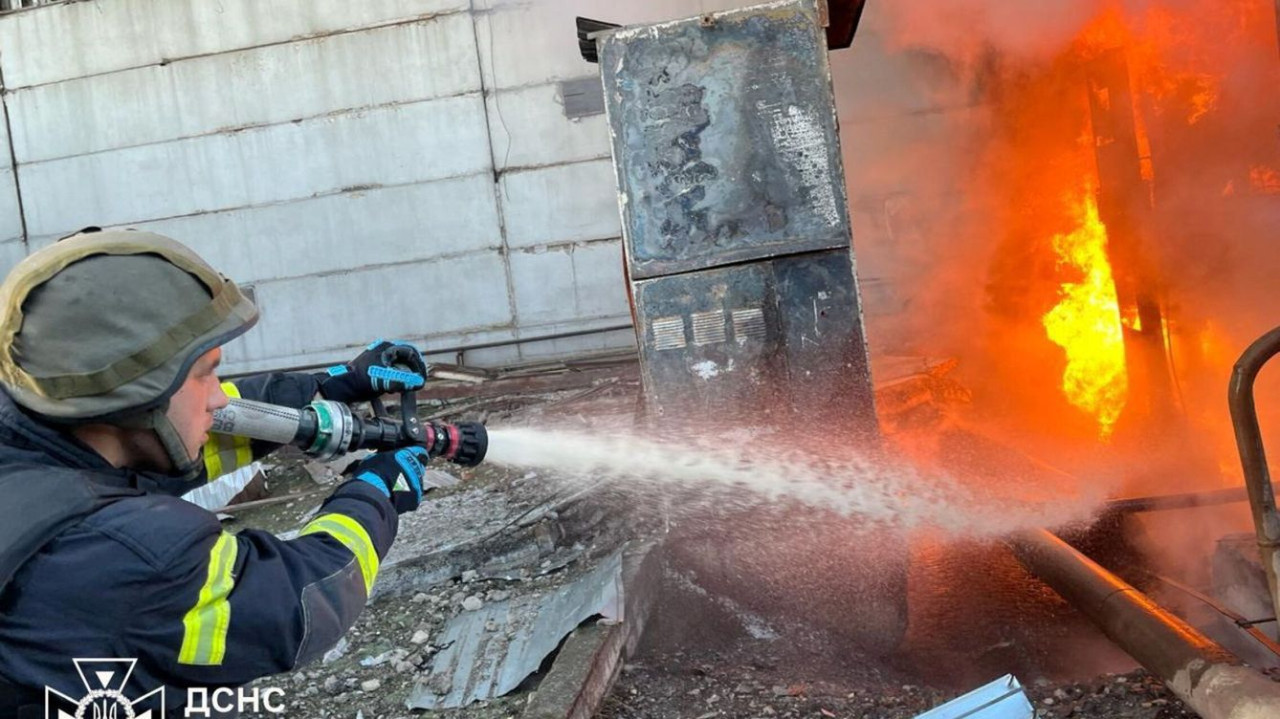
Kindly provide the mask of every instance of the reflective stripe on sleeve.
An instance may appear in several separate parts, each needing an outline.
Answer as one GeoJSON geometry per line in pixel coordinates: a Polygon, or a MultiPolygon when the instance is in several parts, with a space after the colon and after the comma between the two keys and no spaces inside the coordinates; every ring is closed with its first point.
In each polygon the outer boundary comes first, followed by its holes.
{"type": "Polygon", "coordinates": [[[361,568],[367,597],[369,596],[379,569],[379,559],[374,546],[367,532],[360,523],[349,517],[339,514],[325,514],[314,519],[300,530],[299,536],[320,533],[325,533],[335,538],[353,553],[361,568]]]}
{"type": "Polygon", "coordinates": [[[231,617],[231,609],[228,598],[234,586],[233,572],[239,544],[233,535],[223,532],[211,549],[206,580],[200,591],[196,604],[183,618],[184,636],[178,659],[180,664],[209,666],[221,665],[225,656],[227,636],[231,617]]]}

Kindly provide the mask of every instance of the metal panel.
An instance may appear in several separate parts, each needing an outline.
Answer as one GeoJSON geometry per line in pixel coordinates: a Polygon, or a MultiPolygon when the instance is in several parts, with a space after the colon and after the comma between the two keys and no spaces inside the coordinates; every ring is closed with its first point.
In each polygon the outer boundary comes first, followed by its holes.
{"type": "Polygon", "coordinates": [[[641,278],[767,257],[778,253],[849,247],[849,221],[829,70],[823,37],[811,3],[783,2],[718,15],[709,23],[697,18],[651,27],[621,29],[600,40],[600,57],[621,193],[627,198],[622,210],[631,276],[641,278]]]}
{"type": "Polygon", "coordinates": [[[611,238],[620,236],[612,166],[608,159],[504,174],[501,180],[503,204],[508,243],[511,247],[524,247],[561,242],[611,238]]]}
{"type": "Polygon", "coordinates": [[[651,403],[658,413],[707,418],[755,413],[768,414],[783,408],[866,435],[876,430],[869,368],[849,252],[837,250],[776,258],[766,261],[645,280],[635,282],[635,303],[642,336],[642,371],[651,403]]]}
{"type": "MultiPolygon", "coordinates": [[[[608,125],[602,115],[572,120],[565,117],[557,84],[552,83],[523,88],[500,91],[488,97],[488,116],[497,169],[544,166],[609,157],[608,125]]],[[[616,215],[616,207],[609,210],[616,215]]]]}
{"type": "Polygon", "coordinates": [[[264,128],[28,165],[22,169],[23,194],[27,210],[28,230],[34,235],[56,233],[90,224],[112,225],[291,200],[339,190],[416,182],[487,171],[491,163],[480,95],[470,95],[264,128]]]}
{"type": "Polygon", "coordinates": [[[575,119],[604,113],[603,87],[599,77],[594,75],[589,77],[563,81],[559,82],[559,94],[562,101],[564,114],[567,118],[575,119]]]}
{"type": "Polygon", "coordinates": [[[152,66],[16,91],[6,98],[13,118],[15,149],[20,163],[43,160],[266,124],[294,121],[352,108],[418,101],[480,90],[471,20],[465,13],[430,20],[152,66]]]}
{"type": "Polygon", "coordinates": [[[221,0],[217,2],[160,0],[112,0],[108,2],[73,3],[0,17],[0,46],[5,48],[5,73],[10,89],[161,63],[196,55],[207,55],[434,14],[467,9],[467,0],[273,0],[269,4],[258,0],[221,0]]]}
{"type": "Polygon", "coordinates": [[[779,314],[785,332],[784,351],[788,373],[787,386],[793,408],[807,417],[866,436],[878,432],[866,339],[863,328],[861,306],[850,252],[845,249],[806,255],[782,256],[772,261],[779,314]]]}
{"type": "Polygon", "coordinates": [[[322,284],[312,277],[260,283],[256,287],[262,318],[258,326],[244,338],[241,357],[256,360],[277,358],[288,363],[319,350],[353,347],[357,342],[379,336],[421,341],[430,348],[429,338],[511,325],[502,255],[495,252],[454,258],[447,262],[426,261],[365,269],[325,277],[322,284]],[[455,312],[444,309],[462,307],[465,311],[455,312]]]}
{"type": "Polygon", "coordinates": [[[634,282],[636,317],[645,334],[640,339],[643,377],[651,407],[657,414],[710,420],[717,417],[761,416],[775,406],[786,406],[780,389],[787,372],[783,350],[787,331],[780,311],[772,268],[767,262],[730,267],[634,282]],[[732,314],[759,310],[767,330],[763,337],[757,332],[737,334],[732,326],[732,314]],[[712,326],[718,317],[719,328],[712,326]]]}
{"type": "Polygon", "coordinates": [[[918,715],[915,719],[1035,719],[1036,714],[1019,681],[1013,675],[1007,675],[923,714],[918,715]]]}
{"type": "Polygon", "coordinates": [[[540,252],[514,252],[509,257],[518,315],[523,326],[556,322],[564,323],[594,317],[626,317],[629,313],[622,270],[622,253],[619,241],[555,247],[540,252]]]}
{"type": "MultiPolygon", "coordinates": [[[[847,253],[831,251],[637,281],[634,285],[643,375],[649,405],[660,415],[704,420],[760,414],[779,422],[788,411],[848,432],[855,438],[870,438],[878,431],[869,367],[858,304],[847,253]]],[[[761,420],[749,420],[752,425],[766,424],[761,420]]]]}
{"type": "Polygon", "coordinates": [[[199,215],[167,221],[139,223],[141,227],[181,239],[226,274],[241,282],[297,277],[363,266],[428,259],[501,246],[493,181],[487,174],[415,185],[359,191],[255,208],[199,215]]]}
{"type": "Polygon", "coordinates": [[[457,708],[504,695],[516,689],[528,676],[532,675],[568,634],[589,618],[598,615],[611,622],[623,622],[622,554],[618,551],[587,572],[549,591],[499,602],[455,616],[445,627],[440,643],[444,648],[434,657],[430,673],[416,682],[406,702],[411,709],[442,709],[457,708]]]}

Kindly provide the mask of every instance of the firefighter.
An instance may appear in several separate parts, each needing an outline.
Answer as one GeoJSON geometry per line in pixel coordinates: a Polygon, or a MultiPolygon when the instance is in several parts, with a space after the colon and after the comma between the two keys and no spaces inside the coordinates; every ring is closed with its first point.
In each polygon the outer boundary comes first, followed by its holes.
{"type": "Polygon", "coordinates": [[[183,245],[159,235],[131,230],[83,232],[30,255],[0,285],[0,630],[0,717],[44,716],[45,686],[75,699],[87,693],[74,657],[136,658],[129,686],[138,695],[164,686],[170,711],[185,704],[188,688],[225,689],[305,664],[330,650],[358,618],[397,531],[397,514],[419,506],[426,451],[419,448],[379,453],[362,460],[292,541],[262,531],[225,532],[215,515],[177,496],[275,449],[267,444],[208,435],[214,411],[226,405],[228,395],[300,407],[317,396],[349,403],[422,386],[427,366],[410,345],[377,341],[349,363],[320,374],[271,374],[229,384],[218,381],[221,346],[251,329],[259,313],[238,288],[183,245]],[[394,364],[414,371],[389,372],[394,364]]]}

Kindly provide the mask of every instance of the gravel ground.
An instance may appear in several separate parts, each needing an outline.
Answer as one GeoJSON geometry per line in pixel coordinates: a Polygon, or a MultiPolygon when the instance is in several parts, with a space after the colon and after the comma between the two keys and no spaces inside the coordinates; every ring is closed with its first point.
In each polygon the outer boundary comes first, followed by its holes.
{"type": "MultiPolygon", "coordinates": [[[[719,717],[776,717],[783,719],[806,717],[846,717],[856,719],[909,719],[952,698],[954,694],[919,684],[898,684],[885,674],[865,673],[856,682],[806,679],[767,661],[743,667],[731,664],[714,655],[680,655],[647,658],[645,662],[628,665],[601,715],[602,719],[713,719],[719,717]]],[[[1026,692],[1043,719],[1171,719],[1193,716],[1162,683],[1141,670],[1125,674],[1101,676],[1086,682],[1073,683],[1033,682],[1026,692]]]]}

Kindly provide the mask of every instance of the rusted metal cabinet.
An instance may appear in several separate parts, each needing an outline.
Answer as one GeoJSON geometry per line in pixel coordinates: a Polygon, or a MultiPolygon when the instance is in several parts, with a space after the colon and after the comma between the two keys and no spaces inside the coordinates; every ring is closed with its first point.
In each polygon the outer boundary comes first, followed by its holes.
{"type": "Polygon", "coordinates": [[[646,395],[650,408],[663,415],[711,417],[726,411],[787,419],[790,411],[873,435],[875,420],[865,337],[850,241],[851,231],[825,40],[814,3],[793,0],[664,24],[619,29],[600,39],[599,52],[619,190],[627,268],[633,294],[646,395]]]}
{"type": "MultiPolygon", "coordinates": [[[[633,298],[646,404],[668,426],[729,424],[772,432],[791,448],[874,453],[880,445],[851,240],[851,230],[825,37],[814,0],[790,0],[679,21],[614,29],[597,38],[622,218],[626,268],[633,298]]],[[[872,649],[889,650],[902,638],[906,622],[906,546],[900,537],[865,528],[858,518],[842,518],[817,508],[759,509],[685,523],[671,532],[670,553],[710,593],[728,595],[757,610],[803,617],[872,649]]]]}

